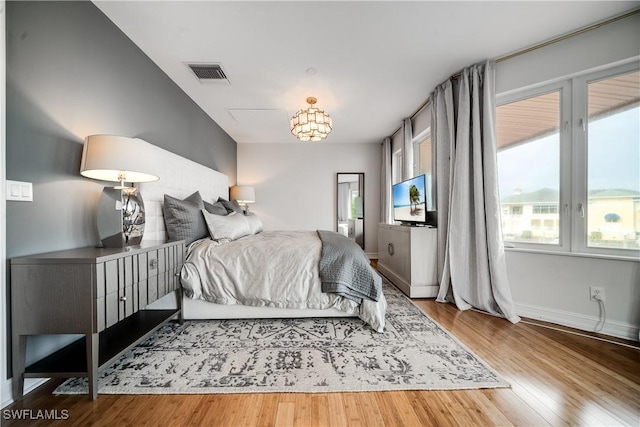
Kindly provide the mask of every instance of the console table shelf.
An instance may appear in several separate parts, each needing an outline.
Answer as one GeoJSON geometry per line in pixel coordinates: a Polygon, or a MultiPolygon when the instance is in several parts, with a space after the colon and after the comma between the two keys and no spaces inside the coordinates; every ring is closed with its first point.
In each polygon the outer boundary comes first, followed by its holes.
{"type": "MultiPolygon", "coordinates": [[[[99,334],[98,371],[108,366],[132,347],[143,341],[159,328],[179,314],[179,310],[142,310],[109,328],[99,334]]],[[[49,377],[63,377],[84,376],[88,374],[86,355],[86,338],[82,337],[76,341],[46,357],[30,365],[25,369],[24,376],[28,377],[39,378],[45,375],[49,377]]]]}

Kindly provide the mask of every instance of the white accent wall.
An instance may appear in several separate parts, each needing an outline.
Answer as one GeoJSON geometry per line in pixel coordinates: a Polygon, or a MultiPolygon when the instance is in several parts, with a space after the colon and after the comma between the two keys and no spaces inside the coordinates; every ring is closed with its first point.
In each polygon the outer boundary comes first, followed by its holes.
{"type": "MultiPolygon", "coordinates": [[[[600,330],[605,334],[637,340],[640,323],[640,261],[575,255],[561,255],[550,253],[539,253],[507,249],[506,257],[510,284],[518,315],[541,319],[589,331],[600,330]],[[602,315],[599,303],[590,299],[589,286],[596,286],[605,288],[607,321],[603,325],[599,324],[602,315]]],[[[640,14],[630,17],[517,57],[498,63],[496,69],[496,91],[498,95],[567,78],[588,70],[594,70],[613,64],[640,60],[640,14]]]]}
{"type": "Polygon", "coordinates": [[[377,230],[379,221],[381,152],[381,146],[377,144],[334,144],[327,141],[316,143],[307,143],[295,142],[271,144],[239,144],[237,150],[238,160],[237,175],[238,185],[250,185],[255,187],[256,202],[250,205],[250,209],[260,217],[266,230],[313,230],[317,229],[336,230],[336,209],[337,203],[336,174],[340,172],[363,172],[365,176],[365,252],[371,257],[377,257],[377,230]]]}

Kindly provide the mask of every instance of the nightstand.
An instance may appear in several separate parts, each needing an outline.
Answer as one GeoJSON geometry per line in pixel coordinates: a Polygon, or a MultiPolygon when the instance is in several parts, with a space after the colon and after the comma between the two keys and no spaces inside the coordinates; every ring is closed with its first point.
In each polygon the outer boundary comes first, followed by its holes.
{"type": "Polygon", "coordinates": [[[13,395],[15,400],[21,400],[25,377],[88,377],[90,398],[97,399],[97,372],[108,366],[130,348],[145,339],[166,322],[177,317],[182,321],[180,271],[184,261],[184,241],[144,242],[137,246],[121,248],[82,248],[11,259],[11,299],[12,321],[13,395]],[[26,336],[42,334],[83,334],[82,338],[25,368],[26,336]],[[167,310],[144,310],[147,305],[171,292],[177,292],[178,307],[167,310]]]}

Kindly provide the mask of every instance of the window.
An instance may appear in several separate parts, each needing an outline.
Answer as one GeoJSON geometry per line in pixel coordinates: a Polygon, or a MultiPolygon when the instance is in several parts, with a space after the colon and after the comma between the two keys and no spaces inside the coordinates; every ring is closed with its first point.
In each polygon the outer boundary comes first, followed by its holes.
{"type": "Polygon", "coordinates": [[[358,208],[359,194],[359,190],[357,189],[351,189],[350,192],[350,206],[351,208],[348,217],[348,219],[357,219],[359,216],[358,208]]]}
{"type": "Polygon", "coordinates": [[[558,206],[559,205],[556,204],[552,205],[533,205],[532,212],[533,210],[533,214],[558,214],[558,206]]]}
{"type": "Polygon", "coordinates": [[[606,248],[640,249],[640,174],[639,170],[640,156],[640,72],[635,71],[591,80],[579,80],[578,85],[586,84],[587,108],[586,140],[587,174],[586,232],[589,237],[587,247],[606,248]]]}
{"type": "Polygon", "coordinates": [[[431,175],[432,171],[432,146],[430,133],[427,137],[417,143],[418,147],[418,156],[419,160],[418,165],[418,171],[417,175],[423,174],[427,175],[431,175]]]}
{"type": "Polygon", "coordinates": [[[556,246],[560,244],[560,221],[557,207],[560,203],[560,135],[562,86],[546,93],[530,96],[500,105],[496,110],[499,182],[502,208],[509,206],[509,216],[502,215],[503,239],[507,242],[531,243],[556,246]],[[557,230],[540,227],[543,210],[546,218],[551,218],[557,226],[557,230]],[[555,210],[549,206],[555,206],[555,210]]]}
{"type": "Polygon", "coordinates": [[[637,63],[631,64],[578,77],[536,90],[499,98],[496,113],[496,126],[498,150],[498,173],[504,241],[510,246],[627,256],[640,255],[640,74],[637,63]]]}
{"type": "Polygon", "coordinates": [[[425,179],[426,207],[428,211],[435,210],[434,195],[432,190],[433,188],[433,168],[432,157],[433,159],[432,142],[430,130],[429,128],[415,137],[413,142],[414,158],[415,162],[414,167],[414,176],[425,174],[425,179]]]}
{"type": "Polygon", "coordinates": [[[395,184],[403,181],[402,176],[403,158],[402,154],[402,150],[398,150],[392,154],[392,183],[395,184]]]}

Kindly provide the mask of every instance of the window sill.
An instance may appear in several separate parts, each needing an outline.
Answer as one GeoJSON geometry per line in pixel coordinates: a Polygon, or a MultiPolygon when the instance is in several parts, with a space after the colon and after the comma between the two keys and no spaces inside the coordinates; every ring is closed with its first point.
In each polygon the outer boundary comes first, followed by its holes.
{"type": "Polygon", "coordinates": [[[639,257],[618,255],[602,254],[591,253],[571,252],[557,251],[540,249],[508,247],[504,246],[505,252],[509,252],[530,253],[544,255],[563,256],[587,258],[603,259],[608,260],[625,261],[636,262],[640,263],[639,257]]]}

